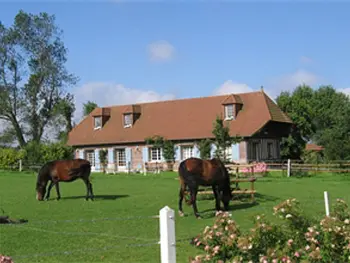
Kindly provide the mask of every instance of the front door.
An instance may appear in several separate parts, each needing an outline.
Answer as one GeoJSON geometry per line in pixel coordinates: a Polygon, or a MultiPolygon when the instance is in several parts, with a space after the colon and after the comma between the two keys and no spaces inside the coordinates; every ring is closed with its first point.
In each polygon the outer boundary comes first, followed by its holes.
{"type": "Polygon", "coordinates": [[[125,149],[115,149],[115,167],[117,171],[125,171],[126,169],[126,158],[125,149]]]}

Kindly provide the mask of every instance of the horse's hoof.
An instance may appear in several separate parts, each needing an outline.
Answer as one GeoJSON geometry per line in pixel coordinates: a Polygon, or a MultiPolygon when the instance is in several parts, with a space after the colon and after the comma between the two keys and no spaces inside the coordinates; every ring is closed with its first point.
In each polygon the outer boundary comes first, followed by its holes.
{"type": "Polygon", "coordinates": [[[179,212],[179,216],[182,217],[184,216],[184,213],[180,211],[179,212]]]}

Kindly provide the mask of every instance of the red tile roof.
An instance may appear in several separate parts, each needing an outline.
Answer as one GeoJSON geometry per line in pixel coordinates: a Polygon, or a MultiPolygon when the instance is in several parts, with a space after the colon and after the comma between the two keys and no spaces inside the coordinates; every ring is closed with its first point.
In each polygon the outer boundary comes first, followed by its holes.
{"type": "Polygon", "coordinates": [[[94,126],[93,116],[97,113],[101,112],[101,108],[96,109],[76,126],[69,134],[68,144],[73,146],[84,145],[111,144],[140,142],[144,142],[145,138],[154,135],[159,135],[171,140],[185,140],[207,138],[212,138],[213,123],[217,115],[224,117],[223,103],[232,102],[236,102],[243,103],[243,108],[239,111],[235,120],[228,121],[230,126],[231,135],[251,136],[261,128],[269,121],[292,123],[289,117],[279,109],[279,107],[262,91],[256,92],[245,93],[230,95],[225,95],[173,100],[134,104],[141,113],[132,127],[124,128],[123,123],[123,113],[128,112],[134,107],[131,105],[125,105],[106,107],[110,109],[110,117],[101,129],[94,130],[94,126]]]}

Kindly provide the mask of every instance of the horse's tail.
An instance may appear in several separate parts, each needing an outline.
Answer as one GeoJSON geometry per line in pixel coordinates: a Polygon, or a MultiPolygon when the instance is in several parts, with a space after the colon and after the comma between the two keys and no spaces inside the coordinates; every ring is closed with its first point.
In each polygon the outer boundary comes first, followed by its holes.
{"type": "Polygon", "coordinates": [[[230,175],[227,168],[226,168],[224,164],[222,164],[222,168],[225,178],[224,190],[225,190],[230,193],[231,198],[232,197],[231,180],[230,175]]]}
{"type": "MultiPolygon", "coordinates": [[[[182,180],[185,185],[185,191],[187,191],[189,190],[188,185],[189,178],[193,175],[187,170],[186,166],[185,161],[182,161],[179,166],[178,171],[180,178],[181,176],[183,180],[182,180]]],[[[188,205],[192,205],[192,203],[191,198],[187,199],[186,198],[187,196],[185,195],[185,201],[188,205]]]]}

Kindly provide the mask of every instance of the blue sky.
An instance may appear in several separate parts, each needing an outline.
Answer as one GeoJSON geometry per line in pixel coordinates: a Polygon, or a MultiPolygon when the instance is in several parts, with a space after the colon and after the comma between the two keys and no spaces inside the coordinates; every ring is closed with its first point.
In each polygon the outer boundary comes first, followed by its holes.
{"type": "Polygon", "coordinates": [[[165,3],[160,1],[104,2],[29,1],[11,3],[2,1],[0,5],[0,20],[6,25],[12,24],[14,17],[20,9],[34,13],[44,11],[55,15],[57,24],[64,32],[64,43],[69,50],[67,68],[81,79],[78,84],[71,92],[75,94],[78,108],[77,115],[81,114],[80,105],[88,99],[97,101],[100,106],[176,98],[206,96],[231,92],[241,92],[260,89],[261,84],[266,92],[274,98],[282,90],[291,90],[297,85],[303,82],[316,88],[322,84],[331,84],[336,88],[350,94],[350,2],[312,1],[303,1],[278,3],[274,1],[227,1],[223,2],[197,1],[169,1],[165,3]]]}

